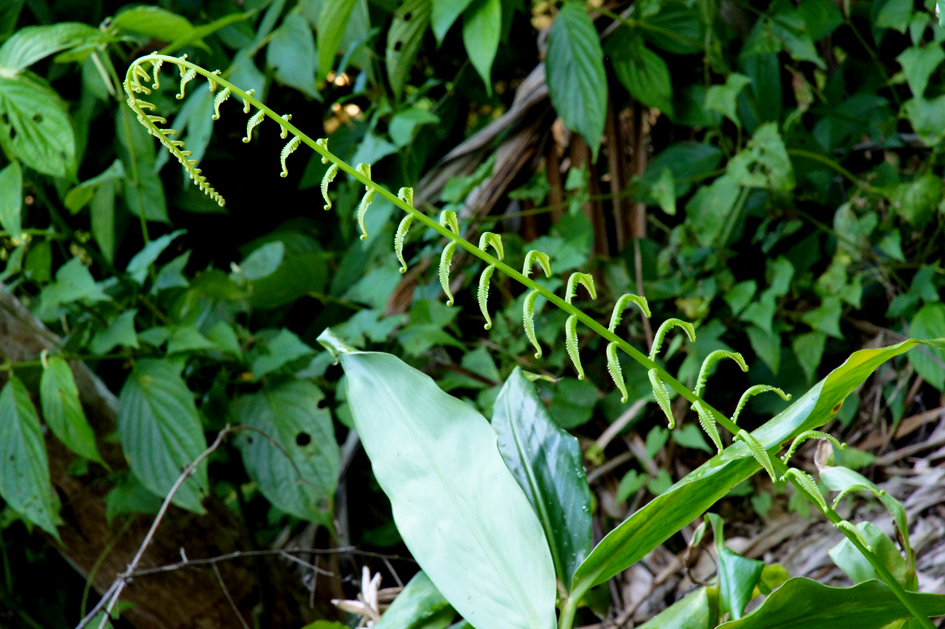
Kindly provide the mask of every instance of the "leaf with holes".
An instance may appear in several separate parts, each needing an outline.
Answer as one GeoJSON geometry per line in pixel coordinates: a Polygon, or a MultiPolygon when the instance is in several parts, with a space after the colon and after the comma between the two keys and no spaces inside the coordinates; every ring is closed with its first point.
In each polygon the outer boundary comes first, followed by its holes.
{"type": "Polygon", "coordinates": [[[329,330],[318,339],[335,352],[340,352],[347,383],[347,397],[354,420],[380,486],[390,499],[397,528],[417,562],[453,607],[474,626],[513,629],[547,629],[555,626],[556,589],[554,567],[540,522],[498,451],[496,435],[486,419],[465,403],[443,392],[432,379],[389,354],[353,351],[340,345],[329,330]]]}
{"type": "Polygon", "coordinates": [[[582,4],[568,1],[564,4],[550,31],[546,64],[546,74],[549,92],[553,106],[566,125],[580,133],[590,146],[595,162],[605,124],[607,102],[607,83],[603,60],[603,53],[597,31],[582,4]]]}
{"type": "Polygon", "coordinates": [[[397,10],[387,36],[386,61],[386,67],[390,83],[395,95],[400,98],[403,86],[408,78],[425,32],[430,22],[432,6],[431,0],[405,0],[397,10]]]}
{"type": "Polygon", "coordinates": [[[243,461],[249,475],[272,504],[297,517],[332,527],[332,498],[336,489],[339,469],[339,453],[334,433],[330,411],[319,407],[325,396],[315,385],[303,380],[294,380],[273,388],[265,388],[261,392],[241,397],[231,406],[231,413],[237,422],[256,428],[264,434],[253,431],[244,431],[239,440],[243,461]]]}
{"type": "Polygon", "coordinates": [[[18,378],[12,375],[0,394],[0,483],[0,494],[9,507],[19,512],[27,520],[59,539],[55,526],[61,522],[58,516],[59,504],[51,486],[47,454],[38,417],[28,391],[18,378]]]}
{"type": "MultiPolygon", "coordinates": [[[[121,391],[118,422],[118,428],[123,449],[132,471],[148,489],[162,497],[166,496],[183,471],[197,459],[207,446],[205,438],[191,393],[173,365],[168,361],[156,359],[143,359],[136,362],[121,391]]],[[[204,512],[201,502],[208,490],[207,464],[206,459],[181,486],[173,498],[173,504],[198,513],[204,512]]]]}
{"type": "Polygon", "coordinates": [[[565,588],[570,588],[573,573],[591,550],[592,540],[590,507],[591,497],[584,470],[581,450],[577,439],[558,427],[539,397],[536,387],[517,366],[502,388],[495,403],[492,425],[498,436],[498,447],[506,464],[535,510],[550,548],[557,576],[565,588]]]}
{"type": "Polygon", "coordinates": [[[60,177],[67,177],[74,173],[76,146],[74,134],[65,106],[53,90],[25,78],[7,78],[0,76],[0,145],[18,158],[27,166],[43,174],[60,177]]]}
{"type": "Polygon", "coordinates": [[[41,379],[40,388],[40,398],[44,419],[56,436],[70,449],[84,458],[104,463],[97,449],[94,433],[88,422],[79,399],[79,395],[71,369],[66,361],[58,356],[51,356],[48,360],[41,379]]]}

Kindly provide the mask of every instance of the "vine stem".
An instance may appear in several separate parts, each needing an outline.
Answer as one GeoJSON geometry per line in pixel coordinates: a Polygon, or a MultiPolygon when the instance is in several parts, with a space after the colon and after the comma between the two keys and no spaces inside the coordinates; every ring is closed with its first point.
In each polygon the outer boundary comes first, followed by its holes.
{"type": "MultiPolygon", "coordinates": [[[[138,114],[143,124],[153,131],[154,135],[161,137],[161,132],[134,103],[136,98],[130,87],[135,66],[145,61],[158,60],[191,69],[200,75],[230,90],[232,94],[251,104],[324,158],[335,164],[343,171],[428,227],[521,284],[537,292],[560,309],[573,316],[604,339],[617,344],[620,349],[648,370],[655,369],[663,381],[690,403],[700,402],[716,421],[733,435],[740,430],[736,424],[700,397],[696,395],[658,364],[581,310],[490,254],[454,233],[424,213],[409,205],[392,193],[340,159],[259,100],[218,75],[213,74],[202,67],[181,58],[154,53],[137,59],[129,68],[123,86],[130,99],[129,104],[138,114]]],[[[903,589],[873,553],[855,540],[850,540],[871,564],[911,614],[927,629],[935,629],[931,622],[914,607],[903,589]]],[[[591,578],[573,585],[573,590],[561,610],[559,629],[571,629],[577,608],[582,597],[593,584],[591,578]]],[[[777,457],[772,457],[776,469],[782,474],[788,469],[777,457]]],[[[825,513],[835,524],[839,519],[838,515],[825,513]]],[[[790,480],[800,490],[797,480],[790,480]]]]}

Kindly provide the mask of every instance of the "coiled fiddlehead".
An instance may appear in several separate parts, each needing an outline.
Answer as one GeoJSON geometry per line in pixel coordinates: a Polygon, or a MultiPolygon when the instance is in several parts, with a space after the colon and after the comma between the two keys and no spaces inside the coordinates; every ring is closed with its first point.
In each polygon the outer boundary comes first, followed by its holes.
{"type": "Polygon", "coordinates": [[[782,483],[792,477],[796,482],[797,486],[805,493],[810,501],[816,503],[825,514],[827,511],[827,504],[824,497],[813,478],[807,473],[795,468],[789,468],[781,478],[782,483]]]}
{"type": "MultiPolygon", "coordinates": [[[[478,302],[482,313],[486,321],[483,327],[487,330],[491,329],[493,323],[488,311],[488,295],[491,278],[495,270],[495,264],[489,264],[484,270],[480,276],[478,293],[478,302]]],[[[504,257],[504,250],[500,236],[491,232],[486,232],[481,235],[479,243],[479,249],[485,252],[489,245],[493,247],[500,262],[504,257]]]]}
{"type": "Polygon", "coordinates": [[[297,136],[294,136],[284,147],[281,152],[280,158],[282,169],[280,176],[284,178],[288,176],[288,172],[286,164],[286,160],[289,155],[296,151],[301,143],[301,139],[297,136]]]}
{"type": "MultiPolygon", "coordinates": [[[[693,343],[697,339],[692,324],[675,318],[671,318],[663,322],[657,331],[649,356],[650,361],[655,361],[667,333],[675,327],[681,327],[693,343]]],[[[658,369],[652,368],[648,372],[653,392],[658,404],[668,419],[669,428],[673,429],[675,425],[675,420],[670,403],[668,390],[660,377],[658,369]]]]}
{"type": "MultiPolygon", "coordinates": [[[[703,362],[694,391],[695,395],[699,396],[706,383],[711,367],[719,360],[726,358],[735,360],[744,372],[748,372],[748,367],[740,353],[723,350],[717,350],[710,353],[703,362]]],[[[719,454],[723,452],[723,447],[715,419],[701,401],[697,401],[691,405],[697,413],[698,418],[703,429],[716,446],[719,454]]]]}
{"type": "Polygon", "coordinates": [[[783,392],[781,389],[767,385],[754,385],[745,391],[738,402],[735,412],[732,417],[732,422],[737,424],[738,417],[751,397],[760,393],[772,391],[775,392],[786,401],[790,401],[792,396],[783,392]]]}
{"type": "Polygon", "coordinates": [[[877,490],[879,489],[866,485],[858,484],[848,486],[841,491],[835,499],[831,507],[835,510],[842,499],[850,493],[855,492],[868,492],[872,494],[877,498],[883,498],[886,494],[885,490],[877,490]]]}
{"type": "Polygon", "coordinates": [[[660,351],[666,335],[671,330],[676,327],[680,327],[684,330],[691,342],[696,342],[696,336],[694,328],[691,323],[675,318],[665,320],[658,329],[654,337],[654,341],[649,356],[650,360],[655,360],[660,351]]]}
{"type": "MultiPolygon", "coordinates": [[[[365,189],[365,193],[359,205],[357,212],[357,221],[362,232],[360,238],[362,241],[367,239],[368,235],[365,223],[365,217],[367,210],[372,202],[375,195],[375,187],[366,184],[365,189]]],[[[361,174],[370,180],[371,178],[371,165],[362,163],[356,167],[357,172],[361,174]]]]}
{"type": "MultiPolygon", "coordinates": [[[[449,272],[452,258],[458,245],[458,241],[452,240],[446,246],[442,253],[439,268],[439,279],[444,292],[447,296],[447,306],[452,306],[454,303],[454,298],[449,286],[449,272]]],[[[440,226],[447,227],[454,235],[459,235],[459,225],[457,215],[452,210],[445,210],[440,214],[439,221],[440,226]]]]}
{"type": "MultiPolygon", "coordinates": [[[[532,290],[526,295],[523,305],[523,324],[527,338],[536,349],[535,358],[539,360],[542,356],[542,350],[535,331],[536,301],[540,293],[536,290],[532,290]]],[[[547,254],[533,249],[526,256],[522,272],[525,277],[529,277],[534,264],[537,263],[544,272],[547,278],[551,276],[550,258],[547,254]]]]}
{"type": "Polygon", "coordinates": [[[777,477],[768,453],[760,443],[751,434],[744,430],[739,430],[735,437],[735,440],[743,441],[749,448],[753,456],[769,475],[773,481],[777,481],[777,477]]]}
{"type": "Polygon", "coordinates": [[[786,465],[798,447],[805,441],[810,439],[827,440],[840,450],[846,449],[847,445],[842,443],[830,434],[814,430],[809,430],[800,434],[795,438],[786,454],[781,459],[786,465]]]}
{"type": "Polygon", "coordinates": [[[668,426],[671,430],[675,428],[675,419],[672,410],[668,391],[665,384],[660,378],[658,370],[656,368],[648,370],[648,377],[650,381],[653,392],[658,404],[668,419],[668,426]]]}
{"type": "MultiPolygon", "coordinates": [[[[398,226],[395,236],[394,246],[396,255],[401,265],[400,273],[406,273],[408,267],[403,254],[403,248],[408,231],[413,220],[413,214],[406,214],[398,226]]],[[[398,197],[409,206],[413,207],[413,188],[402,187],[398,193],[398,197]]]]}
{"type": "MultiPolygon", "coordinates": [[[[567,319],[565,327],[566,335],[566,349],[580,380],[584,380],[585,376],[579,353],[579,342],[577,332],[578,316],[573,314],[567,319]]],[[[585,286],[592,299],[596,299],[596,287],[592,276],[586,273],[574,272],[569,278],[566,290],[566,303],[571,304],[579,284],[585,286]]]]}
{"type": "MultiPolygon", "coordinates": [[[[608,330],[615,333],[624,311],[631,303],[637,305],[641,310],[644,316],[650,317],[651,313],[646,298],[632,294],[625,294],[619,298],[614,307],[608,330]]],[[[614,382],[621,394],[621,402],[625,404],[628,400],[628,394],[617,352],[618,342],[610,342],[606,349],[606,353],[608,364],[608,370],[614,382]]]]}

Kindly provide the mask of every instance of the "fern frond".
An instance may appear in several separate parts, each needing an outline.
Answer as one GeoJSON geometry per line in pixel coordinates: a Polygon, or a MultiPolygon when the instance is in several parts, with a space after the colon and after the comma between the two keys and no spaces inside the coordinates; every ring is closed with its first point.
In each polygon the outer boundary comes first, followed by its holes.
{"type": "Polygon", "coordinates": [[[855,492],[868,492],[873,494],[877,498],[883,498],[886,494],[885,490],[878,490],[877,488],[861,484],[855,484],[847,487],[841,491],[834,501],[832,507],[835,510],[843,498],[850,493],[855,492]]]}
{"type": "Polygon", "coordinates": [[[533,290],[526,295],[523,306],[523,323],[526,335],[529,340],[536,349],[535,358],[539,360],[542,356],[542,350],[535,331],[535,322],[536,308],[535,306],[536,300],[539,295],[538,291],[533,290]]]}
{"type": "Polygon", "coordinates": [[[449,281],[449,271],[452,258],[458,245],[456,241],[450,241],[443,250],[441,257],[439,268],[439,279],[442,287],[447,297],[447,306],[452,306],[454,303],[454,298],[450,290],[449,281]]]}
{"type": "Polygon", "coordinates": [[[248,121],[246,135],[242,140],[243,143],[249,143],[252,139],[252,130],[261,123],[265,116],[265,112],[259,109],[248,121]]]}
{"type": "MultiPolygon", "coordinates": [[[[243,114],[249,114],[251,110],[251,105],[250,101],[243,97],[243,114]]],[[[251,89],[245,92],[249,96],[255,95],[255,89],[251,89]]]]}
{"type": "Polygon", "coordinates": [[[742,395],[738,403],[735,411],[731,419],[733,423],[737,423],[738,417],[751,397],[758,394],[771,391],[775,392],[786,401],[790,401],[792,396],[783,392],[781,389],[768,385],[754,385],[745,391],[742,395]]]}
{"type": "Polygon", "coordinates": [[[546,253],[536,250],[531,250],[526,255],[522,273],[525,277],[529,277],[534,264],[537,262],[547,277],[551,277],[550,257],[546,253]]]}
{"type": "Polygon", "coordinates": [[[843,530],[848,532],[856,538],[863,547],[872,552],[872,548],[858,528],[848,521],[843,520],[834,525],[843,530]]]}
{"type": "Polygon", "coordinates": [[[459,235],[459,222],[456,213],[450,210],[443,210],[439,217],[439,222],[441,226],[446,227],[456,235],[459,235]]]}
{"type": "Polygon", "coordinates": [[[716,362],[724,358],[729,358],[735,360],[744,372],[748,372],[748,367],[742,355],[736,352],[731,352],[723,350],[715,350],[708,355],[704,361],[701,368],[694,391],[696,396],[700,396],[709,375],[709,371],[716,362]]]}
{"type": "Polygon", "coordinates": [[[697,401],[691,406],[697,413],[702,428],[716,446],[718,455],[723,453],[723,447],[715,419],[701,401],[697,401]]]}
{"type": "Polygon", "coordinates": [[[297,150],[301,143],[301,136],[294,136],[283,148],[281,152],[280,159],[282,170],[280,176],[284,178],[288,176],[288,172],[286,164],[286,160],[288,156],[297,150]]]}
{"type": "Polygon", "coordinates": [[[490,232],[485,232],[480,236],[479,245],[479,249],[485,252],[488,246],[492,246],[496,252],[497,256],[500,261],[504,259],[504,249],[500,235],[490,232]]]}
{"type": "Polygon", "coordinates": [[[327,170],[321,182],[321,192],[325,201],[324,210],[331,210],[332,204],[328,192],[329,185],[335,178],[339,170],[338,164],[333,163],[327,170]]]}
{"type": "Polygon", "coordinates": [[[608,366],[608,370],[614,382],[621,394],[621,402],[625,404],[628,400],[628,393],[622,372],[622,368],[619,361],[619,357],[617,351],[619,343],[613,342],[608,344],[606,351],[608,366]]]}
{"type": "Polygon", "coordinates": [[[401,264],[400,271],[402,274],[409,270],[403,254],[403,248],[407,234],[413,219],[412,214],[406,214],[398,226],[395,236],[394,246],[396,255],[401,264]]]}
{"type": "Polygon", "coordinates": [[[754,438],[751,434],[744,430],[740,430],[734,438],[746,443],[754,457],[758,462],[768,473],[773,481],[777,481],[776,474],[768,453],[756,438],[754,438]]]}
{"type": "Polygon", "coordinates": [[[398,198],[410,207],[414,207],[414,192],[413,188],[409,187],[401,187],[398,193],[398,198]]]}
{"type": "Polygon", "coordinates": [[[649,356],[650,360],[654,360],[658,354],[664,341],[666,334],[675,327],[680,327],[685,331],[691,342],[695,342],[696,336],[694,328],[691,323],[676,318],[672,318],[663,322],[657,330],[649,356]]]}
{"type": "Polygon", "coordinates": [[[156,90],[160,88],[160,78],[159,73],[163,65],[163,59],[151,59],[152,73],[154,80],[152,87],[156,90]]]}
{"type": "MultiPolygon", "coordinates": [[[[328,152],[328,138],[321,138],[316,141],[316,145],[321,148],[328,152]]],[[[321,159],[322,164],[328,164],[329,162],[328,158],[323,155],[321,159]]],[[[333,163],[333,167],[338,165],[333,163]]]]}
{"type": "MultiPolygon", "coordinates": [[[[280,124],[281,131],[280,136],[281,139],[286,139],[288,135],[289,130],[287,126],[280,124]]],[[[292,114],[285,114],[280,116],[283,121],[287,123],[291,121],[292,117],[292,114]]]]}
{"type": "Polygon", "coordinates": [[[651,317],[651,313],[646,298],[633,294],[628,293],[619,298],[614,307],[608,331],[615,332],[622,318],[623,312],[628,308],[631,303],[636,304],[647,318],[651,317]]]}
{"type": "Polygon", "coordinates": [[[491,277],[495,269],[495,265],[490,264],[485,268],[480,277],[478,292],[478,300],[481,311],[486,320],[483,328],[487,330],[491,329],[493,323],[488,311],[487,303],[491,277]]]}
{"type": "Polygon", "coordinates": [[[675,419],[672,410],[668,391],[666,386],[660,378],[658,370],[656,368],[648,370],[648,375],[654,395],[658,404],[668,419],[668,425],[670,429],[675,429],[675,419]]]}
{"type": "Polygon", "coordinates": [[[181,74],[180,93],[176,95],[176,99],[181,100],[185,98],[185,90],[187,83],[194,79],[196,76],[196,71],[192,68],[184,68],[183,66],[180,68],[181,74]]]}
{"type": "Polygon", "coordinates": [[[211,119],[215,121],[220,119],[220,108],[223,102],[229,99],[232,93],[230,88],[226,87],[214,97],[214,113],[211,119]]]}
{"type": "Polygon", "coordinates": [[[590,274],[586,273],[574,272],[569,278],[566,291],[566,303],[571,304],[573,298],[576,294],[577,286],[580,284],[585,286],[592,299],[597,299],[596,288],[593,278],[590,274]]]}
{"type": "Polygon", "coordinates": [[[357,212],[357,221],[362,232],[360,240],[366,240],[368,236],[365,223],[366,212],[372,202],[375,195],[375,191],[374,188],[368,188],[361,200],[357,212]]]}
{"type": "Polygon", "coordinates": [[[820,507],[823,512],[827,512],[827,504],[824,497],[813,478],[807,473],[795,468],[789,468],[785,474],[779,479],[783,482],[792,477],[800,488],[812,502],[814,502],[820,507]]]}
{"type": "Polygon", "coordinates": [[[579,354],[579,341],[577,331],[577,325],[578,319],[576,315],[571,315],[566,321],[565,329],[566,333],[566,349],[569,356],[578,375],[578,380],[584,380],[585,375],[579,354]]]}
{"type": "Polygon", "coordinates": [[[824,432],[813,430],[809,430],[800,434],[795,438],[786,454],[782,457],[782,461],[787,463],[793,455],[798,447],[805,441],[810,439],[825,440],[829,441],[840,450],[846,449],[847,445],[842,443],[833,436],[824,432]]]}

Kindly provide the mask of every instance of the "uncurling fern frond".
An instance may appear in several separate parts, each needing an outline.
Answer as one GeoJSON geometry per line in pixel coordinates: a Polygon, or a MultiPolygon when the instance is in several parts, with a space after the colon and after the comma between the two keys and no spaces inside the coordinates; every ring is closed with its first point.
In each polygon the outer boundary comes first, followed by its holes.
{"type": "Polygon", "coordinates": [[[525,332],[527,337],[536,350],[535,358],[539,360],[542,356],[542,349],[537,337],[535,329],[536,301],[539,295],[538,291],[533,290],[526,295],[523,305],[523,323],[525,332]]]}
{"type": "MultiPolygon", "coordinates": [[[[376,192],[374,187],[366,185],[364,194],[358,208],[356,218],[362,233],[360,237],[361,240],[366,240],[368,235],[365,223],[365,217],[367,210],[372,202],[376,192]]],[[[361,174],[370,180],[371,178],[371,167],[369,164],[359,163],[356,168],[357,172],[361,174]]]]}
{"type": "Polygon", "coordinates": [[[327,211],[331,209],[332,205],[328,191],[329,185],[335,178],[339,170],[338,164],[332,164],[325,173],[321,183],[321,192],[325,201],[324,210],[327,211]]]}
{"type": "Polygon", "coordinates": [[[497,256],[500,261],[504,259],[504,249],[500,235],[490,232],[485,232],[480,236],[479,245],[479,250],[486,251],[487,247],[492,246],[496,252],[497,256]]]}
{"type": "Polygon", "coordinates": [[[608,366],[608,370],[614,382],[621,394],[621,402],[626,403],[629,397],[617,351],[619,345],[615,342],[607,344],[606,353],[608,366]]]}
{"type": "Polygon", "coordinates": [[[842,450],[846,449],[847,445],[842,443],[832,435],[819,431],[813,430],[809,430],[800,434],[795,438],[786,454],[782,457],[782,461],[787,463],[793,455],[798,447],[805,441],[810,439],[827,440],[831,442],[837,449],[842,450]]]}
{"type": "Polygon", "coordinates": [[[213,104],[214,112],[212,120],[216,121],[220,119],[220,106],[227,100],[228,100],[232,93],[231,89],[227,87],[215,95],[213,104]]]}
{"type": "Polygon", "coordinates": [[[413,215],[407,214],[403,218],[398,226],[395,236],[394,245],[395,253],[401,265],[400,271],[403,275],[409,269],[403,254],[403,249],[406,237],[413,219],[413,215]]]}
{"type": "Polygon", "coordinates": [[[181,65],[180,70],[181,74],[180,91],[175,97],[179,100],[183,100],[185,97],[185,89],[187,84],[196,77],[196,70],[192,68],[186,68],[181,65]]]}
{"type": "Polygon", "coordinates": [[[781,389],[767,385],[754,385],[745,391],[738,402],[736,409],[732,417],[732,422],[737,424],[738,417],[751,397],[758,394],[771,391],[775,392],[786,401],[790,401],[792,396],[783,392],[781,389]]]}
{"type": "Polygon", "coordinates": [[[547,277],[551,277],[550,257],[546,253],[536,250],[532,250],[527,253],[524,263],[522,273],[525,277],[529,277],[535,263],[539,264],[539,265],[547,277]]]}
{"type": "Polygon", "coordinates": [[[454,234],[458,236],[460,235],[459,221],[456,213],[450,210],[443,210],[440,215],[439,220],[440,225],[449,229],[454,234]]]}
{"type": "Polygon", "coordinates": [[[452,258],[458,245],[456,241],[450,241],[443,250],[441,257],[439,268],[439,279],[444,292],[447,297],[447,306],[452,306],[454,303],[454,298],[450,289],[449,282],[449,272],[452,258]]]}
{"type": "Polygon", "coordinates": [[[697,413],[698,418],[703,429],[710,438],[717,449],[717,454],[722,454],[724,448],[720,437],[715,418],[711,415],[702,402],[698,401],[693,403],[692,407],[697,413]]]}
{"type": "Polygon", "coordinates": [[[744,430],[739,430],[734,439],[743,441],[749,448],[753,456],[758,462],[769,474],[773,481],[777,481],[777,477],[768,453],[756,438],[744,430]]]}
{"type": "Polygon", "coordinates": [[[481,311],[486,320],[483,328],[487,330],[491,329],[493,323],[488,311],[488,295],[491,278],[495,269],[495,265],[490,264],[485,268],[480,277],[478,292],[478,300],[481,311]]]}
{"type": "MultiPolygon", "coordinates": [[[[242,98],[243,104],[243,114],[249,114],[251,110],[251,104],[247,97],[242,98]]],[[[246,92],[246,96],[251,96],[255,94],[255,89],[251,89],[246,92]]]]}
{"type": "Polygon", "coordinates": [[[723,350],[715,350],[708,355],[704,361],[701,368],[694,391],[695,395],[699,396],[706,383],[711,367],[718,361],[725,358],[728,358],[736,361],[744,373],[748,371],[748,367],[744,359],[740,353],[723,350]]]}
{"type": "Polygon", "coordinates": [[[835,510],[842,499],[850,493],[856,492],[859,493],[871,493],[877,498],[883,498],[886,494],[885,490],[880,490],[872,486],[860,484],[856,484],[848,486],[840,492],[833,502],[832,508],[835,510]]]}
{"type": "Polygon", "coordinates": [[[795,480],[797,485],[807,496],[810,500],[818,505],[823,512],[827,513],[827,505],[826,500],[812,477],[807,473],[795,468],[789,468],[785,474],[781,478],[782,483],[790,478],[795,480]]]}
{"type": "Polygon", "coordinates": [[[578,375],[578,380],[583,380],[585,376],[579,353],[579,344],[577,332],[577,325],[578,319],[576,315],[571,315],[566,321],[565,327],[566,335],[566,350],[578,375]]]}
{"type": "MultiPolygon", "coordinates": [[[[281,129],[280,134],[280,139],[286,139],[288,136],[289,130],[288,132],[288,127],[284,125],[280,125],[281,129]]],[[[286,114],[281,116],[282,120],[286,123],[290,122],[292,118],[292,114],[286,114]]],[[[300,142],[302,138],[298,138],[300,142]]]]}
{"type": "Polygon", "coordinates": [[[870,551],[874,550],[873,549],[857,527],[848,521],[843,520],[835,524],[835,526],[849,533],[857,539],[860,544],[870,551]]]}
{"type": "Polygon", "coordinates": [[[288,172],[286,164],[286,160],[288,156],[297,150],[301,142],[301,138],[295,135],[284,147],[281,152],[280,159],[282,170],[280,176],[284,178],[288,176],[288,172]]]}
{"type": "Polygon", "coordinates": [[[596,287],[593,278],[589,273],[584,273],[576,272],[571,274],[568,280],[565,299],[568,304],[572,304],[572,298],[576,295],[577,285],[584,285],[592,299],[596,299],[596,287]]]}
{"type": "Polygon", "coordinates": [[[650,360],[654,360],[659,353],[667,333],[675,327],[680,327],[685,331],[691,342],[696,342],[696,336],[694,328],[691,323],[675,318],[671,318],[663,322],[657,330],[649,356],[650,360]]]}
{"type": "Polygon", "coordinates": [[[658,404],[668,419],[668,425],[669,429],[675,429],[675,418],[673,414],[670,402],[669,394],[665,384],[661,379],[658,371],[656,368],[648,370],[648,375],[654,395],[658,404]]]}
{"type": "Polygon", "coordinates": [[[265,116],[265,112],[261,110],[256,113],[248,120],[247,125],[246,136],[242,139],[243,143],[249,143],[252,139],[252,133],[255,127],[261,123],[265,116]]]}
{"type": "Polygon", "coordinates": [[[619,298],[614,307],[611,318],[608,330],[614,333],[622,318],[623,313],[631,304],[636,304],[647,318],[651,317],[651,313],[646,298],[633,294],[628,293],[619,298]]]}

